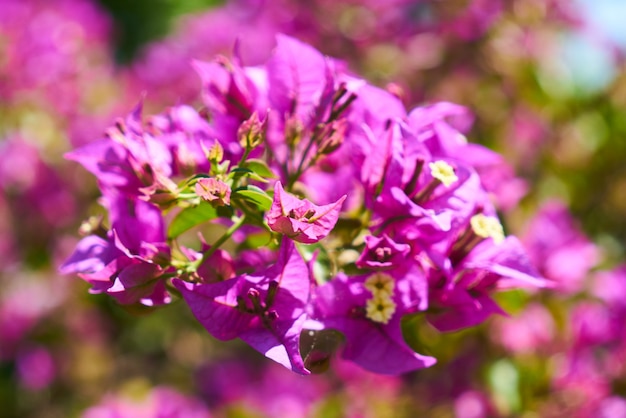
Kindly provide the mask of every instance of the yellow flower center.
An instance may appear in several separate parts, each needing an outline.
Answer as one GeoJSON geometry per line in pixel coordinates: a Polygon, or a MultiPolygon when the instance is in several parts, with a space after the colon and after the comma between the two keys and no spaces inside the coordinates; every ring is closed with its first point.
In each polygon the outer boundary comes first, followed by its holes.
{"type": "Polygon", "coordinates": [[[377,272],[372,275],[366,280],[364,284],[365,288],[371,292],[374,296],[374,297],[378,296],[382,297],[383,296],[389,297],[393,294],[394,284],[394,279],[389,275],[381,272],[377,272]]]}
{"type": "Polygon", "coordinates": [[[396,304],[392,299],[395,283],[393,277],[387,274],[381,272],[377,272],[368,277],[364,283],[364,287],[371,292],[373,296],[366,302],[366,316],[373,321],[385,324],[391,319],[396,309],[396,304]]]}
{"type": "Polygon", "coordinates": [[[494,217],[485,216],[484,214],[476,214],[470,220],[471,228],[476,235],[483,238],[492,238],[495,244],[499,244],[505,239],[503,228],[498,219],[494,217]]]}
{"type": "Polygon", "coordinates": [[[436,179],[440,181],[445,187],[449,187],[450,185],[458,180],[458,178],[455,173],[454,168],[444,161],[440,160],[438,161],[429,163],[429,167],[431,171],[431,175],[436,179]]]}
{"type": "Polygon", "coordinates": [[[374,296],[373,298],[367,301],[366,308],[366,316],[373,321],[385,324],[387,324],[393,315],[396,309],[396,305],[393,301],[390,296],[374,296]]]}

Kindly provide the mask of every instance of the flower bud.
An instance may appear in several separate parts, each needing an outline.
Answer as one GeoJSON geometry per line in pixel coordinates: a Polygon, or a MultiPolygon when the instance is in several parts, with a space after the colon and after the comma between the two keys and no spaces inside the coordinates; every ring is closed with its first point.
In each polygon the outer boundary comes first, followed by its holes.
{"type": "Polygon", "coordinates": [[[262,121],[259,118],[257,112],[254,112],[249,118],[240,125],[237,133],[240,145],[247,149],[251,149],[259,145],[264,142],[266,123],[267,118],[262,121]]]}
{"type": "Polygon", "coordinates": [[[223,160],[224,156],[224,150],[220,143],[216,141],[208,150],[202,145],[204,151],[207,159],[211,162],[215,164],[219,164],[223,160]]]}
{"type": "Polygon", "coordinates": [[[196,182],[195,190],[199,197],[215,206],[223,206],[230,205],[230,199],[231,191],[230,186],[220,180],[213,178],[201,178],[196,182]]]}

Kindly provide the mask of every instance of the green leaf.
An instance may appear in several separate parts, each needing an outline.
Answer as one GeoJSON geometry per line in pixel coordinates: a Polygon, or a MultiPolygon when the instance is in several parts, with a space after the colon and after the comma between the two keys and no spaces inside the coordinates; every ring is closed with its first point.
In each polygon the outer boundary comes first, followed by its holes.
{"type": "Polygon", "coordinates": [[[258,175],[265,178],[274,178],[276,177],[273,171],[268,166],[265,161],[257,159],[250,159],[246,161],[246,167],[248,168],[258,175]]]}
{"type": "Polygon", "coordinates": [[[232,177],[235,178],[245,176],[257,181],[265,183],[269,182],[264,178],[260,176],[249,168],[243,168],[239,167],[232,170],[231,171],[232,177]]]}
{"type": "Polygon", "coordinates": [[[245,174],[252,173],[252,170],[248,168],[236,167],[231,170],[231,173],[235,173],[239,174],[240,173],[245,174]]]}
{"type": "Polygon", "coordinates": [[[258,233],[253,233],[247,234],[244,243],[246,248],[252,249],[256,249],[262,247],[268,246],[268,245],[272,239],[272,235],[267,231],[263,231],[258,233]]]}
{"type": "Polygon", "coordinates": [[[169,226],[168,231],[168,238],[172,240],[193,227],[217,217],[217,210],[207,202],[203,201],[199,205],[187,208],[181,211],[173,220],[169,226]]]}
{"type": "Polygon", "coordinates": [[[210,178],[211,176],[207,174],[203,173],[198,173],[200,174],[195,174],[195,175],[187,179],[186,179],[179,183],[179,187],[182,187],[189,184],[190,183],[194,182],[196,180],[203,178],[210,178]]]}
{"type": "Polygon", "coordinates": [[[266,211],[270,209],[273,200],[266,192],[256,186],[250,185],[245,186],[245,187],[235,190],[231,196],[231,197],[239,198],[245,200],[254,204],[261,210],[266,211]]]}
{"type": "Polygon", "coordinates": [[[256,181],[264,183],[269,183],[269,181],[264,178],[253,172],[249,174],[248,173],[248,177],[256,181]]]}
{"type": "Polygon", "coordinates": [[[437,345],[442,341],[443,335],[436,330],[427,322],[423,312],[419,312],[413,314],[405,315],[401,321],[401,327],[403,336],[406,343],[416,352],[426,355],[435,355],[437,345]]]}

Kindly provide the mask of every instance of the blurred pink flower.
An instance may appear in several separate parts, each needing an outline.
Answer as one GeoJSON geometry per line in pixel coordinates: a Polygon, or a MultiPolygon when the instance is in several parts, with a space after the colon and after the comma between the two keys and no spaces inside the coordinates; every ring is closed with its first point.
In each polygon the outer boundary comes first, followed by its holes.
{"type": "Polygon", "coordinates": [[[494,416],[495,412],[493,408],[490,404],[487,395],[481,392],[468,390],[457,396],[454,402],[455,418],[485,418],[494,416]]]}
{"type": "Polygon", "coordinates": [[[211,414],[206,407],[200,400],[186,396],[168,387],[155,387],[142,398],[137,398],[120,395],[106,395],[99,404],[91,407],[82,413],[82,418],[171,418],[175,417],[196,418],[210,418],[211,414]]]}
{"type": "Polygon", "coordinates": [[[574,293],[582,290],[584,280],[590,270],[599,262],[600,254],[598,247],[589,240],[581,231],[565,205],[558,201],[552,200],[543,204],[530,223],[524,230],[521,240],[528,252],[530,258],[544,276],[554,282],[560,291],[568,293],[574,293]]]}
{"type": "Polygon", "coordinates": [[[492,337],[508,350],[514,353],[531,353],[539,351],[552,341],[555,335],[555,323],[549,311],[542,305],[534,303],[525,307],[523,311],[513,317],[499,318],[495,325],[495,332],[492,337]]]}
{"type": "Polygon", "coordinates": [[[29,390],[40,390],[46,388],[54,379],[57,372],[53,357],[49,351],[43,347],[33,347],[20,350],[16,358],[18,377],[21,384],[29,390]]]}

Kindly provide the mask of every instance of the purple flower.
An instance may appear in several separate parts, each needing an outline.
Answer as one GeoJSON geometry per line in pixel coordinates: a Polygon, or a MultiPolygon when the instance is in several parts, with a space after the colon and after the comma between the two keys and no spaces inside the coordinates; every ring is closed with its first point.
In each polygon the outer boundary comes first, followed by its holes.
{"type": "Polygon", "coordinates": [[[372,372],[393,375],[431,366],[435,363],[435,359],[415,353],[404,341],[400,324],[402,318],[405,314],[419,312],[427,308],[426,283],[425,278],[414,267],[407,270],[380,272],[369,275],[349,277],[341,273],[332,280],[316,289],[312,304],[312,319],[307,326],[325,329],[334,329],[344,334],[346,340],[341,356],[372,372]]]}
{"type": "Polygon", "coordinates": [[[487,192],[491,193],[498,207],[504,210],[515,208],[519,201],[528,192],[528,185],[525,181],[515,176],[515,171],[507,161],[499,154],[478,144],[468,144],[457,149],[454,154],[455,157],[472,166],[476,170],[480,177],[482,185],[487,192]]]}
{"type": "Polygon", "coordinates": [[[171,154],[173,163],[172,172],[176,174],[191,175],[201,172],[209,172],[210,164],[203,149],[210,149],[221,135],[215,128],[208,123],[206,119],[190,106],[180,105],[168,109],[164,112],[150,117],[147,124],[149,128],[167,148],[171,154]]]}
{"type": "Polygon", "coordinates": [[[453,181],[447,187],[439,180],[430,175],[424,175],[425,179],[416,183],[415,189],[407,194],[411,189],[398,187],[384,188],[381,195],[377,197],[374,206],[374,218],[380,231],[394,237],[396,241],[409,243],[415,251],[424,251],[430,258],[436,258],[450,248],[456,238],[456,231],[466,226],[472,214],[488,205],[487,195],[480,186],[480,179],[474,171],[460,164],[454,171],[453,181]]]}
{"type": "Polygon", "coordinates": [[[309,244],[316,242],[327,236],[335,225],[338,219],[342,204],[347,196],[345,195],[335,202],[327,205],[319,206],[315,205],[306,199],[302,200],[284,190],[280,182],[276,182],[275,191],[272,206],[266,216],[269,227],[274,231],[281,233],[296,241],[309,244]]]}
{"type": "Polygon", "coordinates": [[[526,191],[526,185],[522,180],[515,177],[512,169],[502,156],[480,145],[474,144],[468,144],[463,132],[467,131],[473,119],[466,108],[450,103],[443,102],[428,106],[416,108],[408,115],[408,124],[415,135],[426,145],[434,159],[451,159],[472,167],[479,174],[482,186],[487,191],[495,195],[499,207],[506,209],[513,207],[526,191]]]}
{"type": "Polygon", "coordinates": [[[298,179],[322,155],[329,155],[342,147],[348,127],[345,115],[356,98],[357,91],[363,83],[345,75],[344,65],[324,55],[312,47],[292,38],[282,35],[277,35],[277,45],[272,56],[266,65],[267,79],[267,98],[271,111],[268,115],[267,143],[272,152],[272,156],[281,167],[284,181],[298,179]]]}
{"type": "Polygon", "coordinates": [[[241,123],[249,119],[255,111],[264,120],[268,108],[266,90],[267,76],[264,69],[260,68],[241,67],[238,62],[232,62],[223,57],[221,57],[211,62],[194,61],[194,67],[200,76],[203,85],[202,96],[203,101],[211,115],[213,125],[222,135],[225,140],[223,144],[227,155],[241,155],[242,148],[237,139],[237,133],[241,123]]]}
{"type": "Polygon", "coordinates": [[[66,154],[66,158],[80,163],[89,171],[96,176],[101,188],[117,188],[132,196],[140,195],[142,187],[149,187],[162,182],[166,182],[172,174],[172,156],[164,143],[145,131],[142,125],[142,104],[140,103],[124,121],[120,120],[115,127],[110,128],[107,133],[107,138],[89,144],[66,154]]]}
{"type": "Polygon", "coordinates": [[[160,210],[151,204],[138,200],[131,200],[114,191],[107,191],[103,200],[110,212],[111,228],[104,237],[93,235],[84,238],[78,243],[74,252],[59,269],[62,274],[77,273],[82,278],[92,284],[91,293],[107,293],[117,299],[119,303],[128,304],[139,302],[146,305],[155,305],[169,303],[170,299],[161,277],[166,273],[170,258],[169,249],[166,244],[163,221],[160,210]]]}
{"type": "Polygon", "coordinates": [[[254,99],[257,93],[254,85],[241,66],[236,62],[232,62],[224,57],[218,57],[212,62],[194,61],[194,68],[201,78],[203,86],[203,101],[210,111],[219,115],[233,117],[241,122],[249,118],[253,112],[254,99]]]}
{"type": "Polygon", "coordinates": [[[440,269],[432,270],[429,275],[430,287],[429,299],[432,309],[427,318],[439,331],[450,331],[476,325],[482,322],[493,313],[505,314],[490,296],[493,291],[519,287],[550,287],[549,282],[539,276],[526,255],[522,246],[515,237],[509,236],[501,242],[495,243],[500,239],[499,232],[494,232],[494,236],[487,239],[483,239],[467,253],[459,247],[451,253],[450,257],[443,260],[443,264],[440,269]]]}
{"type": "Polygon", "coordinates": [[[293,38],[282,35],[276,35],[277,45],[273,55],[267,63],[267,68],[269,87],[268,93],[270,105],[280,115],[293,115],[306,124],[315,115],[314,110],[318,104],[320,94],[325,88],[327,77],[327,59],[316,49],[293,38]]]}
{"type": "Polygon", "coordinates": [[[549,201],[544,204],[524,231],[524,234],[521,239],[525,246],[531,259],[546,278],[553,280],[560,290],[569,293],[582,290],[584,280],[591,268],[595,266],[599,260],[600,253],[598,248],[581,232],[571,215],[563,203],[556,201],[549,201]]]}
{"type": "Polygon", "coordinates": [[[406,258],[410,251],[410,245],[397,243],[383,233],[383,237],[365,236],[365,248],[356,262],[357,267],[361,268],[382,269],[387,269],[399,266],[406,258]]]}
{"type": "MultiPolygon", "coordinates": [[[[231,255],[226,251],[221,249],[217,249],[199,265],[195,273],[201,283],[211,283],[226,280],[235,277],[235,267],[231,255]]],[[[202,259],[202,253],[190,249],[183,246],[179,250],[191,261],[196,261],[202,259]]],[[[211,247],[203,242],[202,248],[202,252],[208,251],[211,247]]]]}
{"type": "Polygon", "coordinates": [[[203,284],[193,284],[174,279],[174,284],[181,292],[185,300],[200,323],[217,339],[228,340],[239,337],[267,357],[298,373],[308,374],[299,352],[300,335],[306,316],[305,308],[308,302],[312,283],[309,269],[291,240],[284,238],[275,264],[266,269],[253,274],[245,274],[222,282],[203,284]]]}

